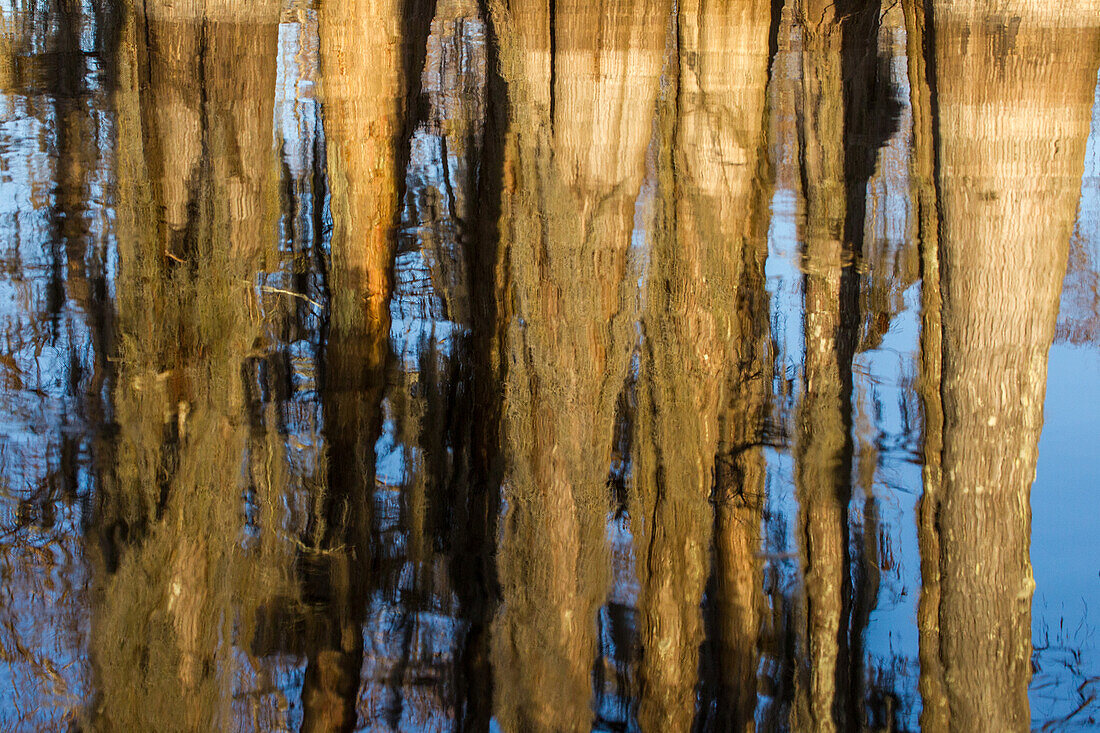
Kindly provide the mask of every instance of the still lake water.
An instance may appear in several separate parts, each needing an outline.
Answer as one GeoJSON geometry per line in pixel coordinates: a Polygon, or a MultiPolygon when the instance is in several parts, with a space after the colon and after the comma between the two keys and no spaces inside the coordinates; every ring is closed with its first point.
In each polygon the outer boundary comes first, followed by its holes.
{"type": "Polygon", "coordinates": [[[1100,86],[1100,4],[1009,3],[638,0],[352,0],[342,3],[212,0],[0,0],[0,728],[7,730],[1088,730],[1100,724],[1100,86]]]}

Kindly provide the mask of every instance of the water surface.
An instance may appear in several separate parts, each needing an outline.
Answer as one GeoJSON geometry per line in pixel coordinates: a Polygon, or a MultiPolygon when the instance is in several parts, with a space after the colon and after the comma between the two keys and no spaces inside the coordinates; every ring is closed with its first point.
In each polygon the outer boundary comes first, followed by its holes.
{"type": "Polygon", "coordinates": [[[0,25],[0,728],[16,730],[1087,730],[1100,720],[1098,487],[1100,466],[1100,5],[1009,3],[638,0],[350,0],[340,3],[213,0],[2,0],[0,25]]]}

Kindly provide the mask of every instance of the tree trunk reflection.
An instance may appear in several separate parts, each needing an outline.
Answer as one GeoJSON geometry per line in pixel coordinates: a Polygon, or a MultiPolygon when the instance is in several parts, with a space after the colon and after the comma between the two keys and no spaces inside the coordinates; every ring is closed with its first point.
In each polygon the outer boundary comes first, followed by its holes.
{"type": "Polygon", "coordinates": [[[610,502],[606,484],[611,454],[616,401],[623,384],[633,338],[634,302],[626,274],[636,198],[644,172],[644,154],[651,130],[669,0],[628,0],[600,3],[515,0],[493,13],[503,73],[508,85],[511,126],[504,161],[504,195],[501,218],[501,267],[507,278],[508,328],[502,349],[506,366],[503,430],[507,471],[503,498],[507,508],[498,564],[503,598],[493,640],[498,719],[507,730],[589,729],[592,719],[590,674],[595,658],[595,612],[607,595],[608,561],[604,527],[610,502]]]}
{"type": "MultiPolygon", "coordinates": [[[[849,524],[854,448],[852,432],[853,360],[859,347],[863,320],[860,298],[867,183],[875,168],[877,151],[896,127],[884,62],[879,55],[878,42],[881,3],[860,1],[839,3],[808,2],[800,7],[802,50],[799,138],[802,185],[805,199],[804,252],[804,389],[798,409],[795,477],[799,499],[806,595],[804,652],[808,666],[798,682],[793,717],[795,724],[820,731],[861,725],[863,689],[863,634],[875,601],[876,556],[853,546],[849,524]]],[[[874,497],[866,486],[867,527],[874,531],[874,497]]],[[[856,544],[868,542],[862,531],[856,544]]]]}
{"type": "Polygon", "coordinates": [[[934,14],[941,233],[943,447],[942,476],[937,513],[939,581],[939,650],[943,667],[947,725],[953,729],[994,728],[1013,731],[1030,727],[1027,687],[1031,672],[1031,599],[1034,587],[1029,559],[1030,489],[1035,473],[1049,350],[1052,341],[1069,238],[1077,204],[1100,48],[1100,7],[1094,1],[1063,6],[1037,2],[935,2],[934,14]]]}
{"type": "Polygon", "coordinates": [[[303,731],[351,730],[356,724],[363,651],[363,624],[376,565],[371,512],[375,482],[375,444],[380,434],[385,370],[389,354],[390,306],[396,237],[408,152],[411,101],[419,94],[423,50],[434,11],[434,0],[323,2],[318,14],[328,179],[333,226],[329,278],[330,314],[323,347],[322,396],[327,471],[315,498],[306,556],[307,597],[320,613],[314,617],[303,693],[303,731]]]}
{"type": "Polygon", "coordinates": [[[766,217],[766,198],[761,195],[761,175],[766,159],[764,120],[771,7],[769,2],[729,2],[707,7],[692,1],[677,7],[667,86],[658,119],[657,204],[642,320],[643,337],[635,425],[635,489],[630,508],[640,584],[641,692],[638,720],[643,729],[689,729],[695,715],[700,646],[704,636],[701,602],[710,569],[711,531],[717,526],[714,550],[717,572],[720,684],[737,698],[726,712],[740,727],[751,723],[755,700],[755,650],[761,598],[758,552],[763,472],[753,459],[755,446],[737,446],[737,480],[721,484],[717,520],[710,514],[718,445],[733,453],[732,443],[758,432],[762,400],[753,396],[762,383],[746,378],[757,365],[760,272],[758,258],[766,217]]]}
{"type": "MultiPolygon", "coordinates": [[[[268,208],[273,160],[271,148],[277,5],[257,3],[239,12],[216,4],[201,14],[190,4],[150,3],[125,15],[116,103],[118,119],[119,253],[117,312],[118,371],[112,402],[118,433],[101,457],[101,483],[95,521],[100,551],[96,571],[92,661],[98,696],[91,715],[97,730],[157,729],[170,719],[185,729],[229,726],[232,698],[228,692],[240,663],[232,649],[235,622],[248,624],[262,594],[274,590],[287,559],[242,552],[242,492],[254,485],[258,504],[274,506],[265,477],[242,473],[242,462],[254,433],[248,419],[248,362],[263,327],[252,281],[262,264],[274,221],[268,208]],[[270,567],[254,585],[253,562],[270,567]]],[[[278,553],[278,541],[258,545],[278,553]]]]}

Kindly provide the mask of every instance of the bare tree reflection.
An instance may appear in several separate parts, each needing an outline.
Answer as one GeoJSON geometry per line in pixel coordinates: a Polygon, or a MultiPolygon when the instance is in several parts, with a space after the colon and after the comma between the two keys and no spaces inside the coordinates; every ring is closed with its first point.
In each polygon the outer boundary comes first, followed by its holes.
{"type": "Polygon", "coordinates": [[[848,514],[852,480],[852,366],[860,335],[859,264],[863,242],[866,182],[874,168],[875,152],[890,133],[893,116],[888,100],[876,99],[879,74],[877,43],[880,2],[833,3],[807,2],[798,10],[802,37],[802,80],[799,129],[800,172],[805,200],[804,295],[804,389],[799,406],[796,477],[799,498],[806,597],[803,613],[805,670],[797,687],[792,725],[823,731],[858,724],[861,690],[862,636],[875,590],[864,582],[868,571],[854,572],[848,514]]]}
{"type": "MultiPolygon", "coordinates": [[[[97,696],[88,714],[96,729],[159,728],[171,719],[188,728],[227,726],[233,700],[226,692],[241,664],[233,651],[234,624],[248,623],[261,595],[277,587],[288,556],[277,541],[259,544],[277,555],[250,554],[240,546],[245,517],[241,494],[253,490],[258,505],[275,506],[276,482],[241,468],[253,436],[247,416],[247,361],[263,330],[251,278],[262,267],[273,219],[267,208],[273,165],[271,142],[277,5],[258,3],[243,9],[215,4],[200,12],[191,4],[152,3],[125,9],[116,90],[119,261],[117,307],[118,373],[111,402],[118,433],[100,456],[100,481],[93,531],[97,540],[91,652],[97,696]]],[[[277,529],[266,523],[260,533],[277,529]]]]}
{"type": "Polygon", "coordinates": [[[700,645],[705,637],[701,604],[710,568],[710,535],[715,527],[717,657],[724,694],[735,697],[721,713],[724,726],[750,727],[755,706],[756,638],[759,632],[762,596],[758,550],[763,488],[758,442],[764,407],[760,320],[766,321],[766,298],[762,296],[761,247],[767,219],[761,179],[766,160],[764,116],[772,8],[768,2],[728,3],[707,7],[691,2],[676,7],[672,53],[658,122],[657,205],[642,321],[644,337],[637,394],[634,487],[630,509],[640,585],[641,697],[637,720],[646,729],[688,729],[695,715],[700,645]],[[715,461],[721,444],[734,467],[716,478],[715,461]],[[712,518],[710,497],[718,479],[718,514],[712,518]]]}
{"type": "MultiPolygon", "coordinates": [[[[938,620],[939,663],[927,672],[942,670],[943,680],[926,679],[921,692],[930,697],[927,723],[963,730],[983,725],[1015,730],[1030,726],[1027,686],[1031,671],[1031,598],[1034,586],[1029,559],[1030,487],[1035,474],[1047,365],[1078,194],[1100,47],[1100,9],[1094,2],[1058,7],[1029,2],[936,4],[929,24],[935,35],[925,46],[925,62],[938,97],[932,109],[937,139],[936,180],[938,187],[940,285],[942,298],[942,358],[939,387],[943,416],[940,486],[931,487],[922,533],[937,535],[923,543],[922,551],[936,553],[922,618],[938,620]]],[[[935,635],[925,634],[921,643],[936,642],[935,635]]],[[[935,357],[933,334],[927,357],[935,357]]]]}
{"type": "Polygon", "coordinates": [[[356,724],[363,650],[363,623],[378,551],[370,510],[375,481],[375,444],[381,432],[385,366],[389,354],[390,302],[395,241],[411,125],[408,112],[419,93],[419,77],[426,35],[434,9],[432,0],[395,0],[380,2],[323,3],[318,13],[328,176],[333,227],[328,277],[329,315],[322,356],[322,399],[327,468],[313,501],[307,553],[303,556],[307,601],[315,607],[303,693],[303,730],[351,730],[356,724]]]}
{"type": "Polygon", "coordinates": [[[604,524],[610,502],[606,484],[611,454],[616,400],[622,388],[633,339],[631,327],[635,310],[627,268],[635,201],[644,172],[644,151],[650,135],[669,2],[660,0],[593,3],[518,1],[495,7],[493,20],[509,95],[511,128],[504,160],[500,266],[507,279],[504,305],[510,317],[502,351],[506,367],[503,436],[507,465],[504,493],[506,513],[498,564],[503,596],[493,640],[497,716],[506,729],[588,729],[592,719],[590,671],[595,658],[595,612],[607,595],[608,563],[604,524]]]}

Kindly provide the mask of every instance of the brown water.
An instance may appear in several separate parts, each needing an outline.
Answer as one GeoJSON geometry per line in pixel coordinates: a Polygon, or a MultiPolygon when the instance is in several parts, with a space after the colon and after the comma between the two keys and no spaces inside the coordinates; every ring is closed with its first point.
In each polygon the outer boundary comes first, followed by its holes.
{"type": "Polygon", "coordinates": [[[1100,602],[1100,449],[1100,1],[828,2],[821,0],[351,0],[324,3],[228,0],[0,0],[0,728],[7,730],[494,730],[1085,730],[1100,723],[1096,604],[1100,602]]]}

